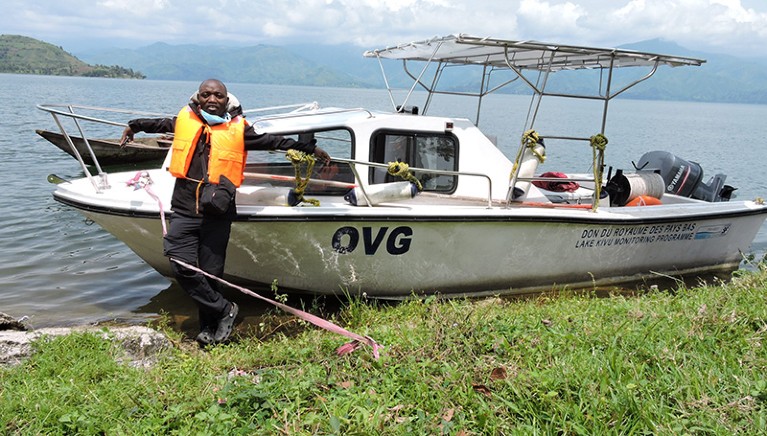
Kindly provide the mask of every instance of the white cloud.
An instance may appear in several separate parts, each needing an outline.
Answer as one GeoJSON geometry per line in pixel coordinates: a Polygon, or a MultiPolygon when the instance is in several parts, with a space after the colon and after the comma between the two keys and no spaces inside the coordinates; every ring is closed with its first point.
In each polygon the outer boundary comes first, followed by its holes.
{"type": "MultiPolygon", "coordinates": [[[[105,0],[103,1],[96,2],[96,9],[101,8],[106,12],[111,11],[115,13],[127,13],[132,16],[138,15],[141,16],[146,16],[160,12],[172,6],[170,0],[105,0]]],[[[62,2],[66,4],[68,2],[62,2]]]]}
{"type": "Polygon", "coordinates": [[[532,0],[521,0],[518,10],[518,18],[525,20],[525,29],[535,33],[549,33],[553,32],[566,34],[571,33],[578,33],[578,20],[587,15],[586,10],[580,5],[570,2],[552,3],[548,1],[532,0]]]}
{"type": "Polygon", "coordinates": [[[159,41],[175,44],[214,44],[353,43],[369,48],[460,32],[483,36],[609,46],[660,37],[675,41],[692,49],[737,52],[754,51],[767,57],[767,0],[473,0],[335,0],[126,0],[5,0],[0,22],[1,32],[31,36],[70,48],[66,44],[139,47],[159,41]]]}
{"type": "Polygon", "coordinates": [[[622,7],[606,13],[605,19],[598,23],[593,21],[588,25],[595,29],[602,39],[621,37],[627,42],[660,37],[675,41],[692,49],[726,51],[744,53],[753,50],[767,56],[767,12],[767,3],[761,5],[762,13],[750,8],[745,8],[740,0],[631,0],[622,7]]]}

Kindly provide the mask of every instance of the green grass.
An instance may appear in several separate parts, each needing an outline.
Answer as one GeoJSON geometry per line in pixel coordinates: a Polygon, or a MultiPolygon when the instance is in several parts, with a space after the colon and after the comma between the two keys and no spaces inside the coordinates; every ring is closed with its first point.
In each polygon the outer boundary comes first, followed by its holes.
{"type": "MultiPolygon", "coordinates": [[[[741,272],[730,283],[666,291],[652,291],[637,297],[615,295],[605,298],[565,293],[518,301],[500,299],[466,300],[419,299],[392,306],[352,301],[334,319],[354,332],[370,335],[385,347],[377,362],[367,348],[339,358],[334,351],[345,340],[306,324],[289,335],[280,332],[261,339],[257,331],[242,336],[238,343],[202,351],[186,343],[150,369],[137,369],[116,362],[117,349],[108,342],[90,334],[77,334],[37,343],[37,352],[20,366],[0,369],[0,432],[11,434],[613,434],[767,434],[767,273],[762,266],[758,272],[741,272]]],[[[283,322],[284,315],[273,315],[274,324],[283,322]]],[[[179,342],[179,332],[167,332],[179,342]]]]}

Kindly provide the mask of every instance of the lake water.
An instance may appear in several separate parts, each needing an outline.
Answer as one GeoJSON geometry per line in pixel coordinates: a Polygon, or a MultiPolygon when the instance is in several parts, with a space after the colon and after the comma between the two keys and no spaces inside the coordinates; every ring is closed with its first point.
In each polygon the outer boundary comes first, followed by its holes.
{"type": "MultiPolygon", "coordinates": [[[[51,172],[68,179],[83,176],[77,162],[34,133],[36,129],[57,130],[50,115],[35,108],[38,103],[62,103],[121,108],[175,114],[199,84],[187,82],[8,75],[0,74],[0,92],[12,97],[0,111],[0,158],[2,221],[0,235],[0,311],[16,317],[27,316],[32,327],[92,323],[111,320],[133,323],[142,322],[166,311],[192,330],[189,316],[196,312],[182,290],[147,266],[123,244],[95,225],[91,225],[76,211],[52,200],[53,187],[45,179],[51,172]]],[[[767,146],[765,123],[767,106],[623,100],[616,100],[612,103],[606,134],[609,139],[606,164],[626,169],[646,151],[667,148],[681,158],[698,162],[704,168],[706,180],[715,173],[727,174],[727,183],[737,187],[736,196],[743,199],[767,196],[767,177],[762,166],[767,146]]],[[[245,108],[314,101],[323,106],[365,107],[388,110],[390,103],[386,91],[350,89],[228,84],[229,90],[239,98],[245,108]]],[[[499,147],[509,155],[515,149],[528,107],[528,98],[500,94],[486,101],[480,125],[487,134],[497,137],[499,147]]],[[[598,106],[584,111],[567,102],[558,102],[547,109],[551,115],[541,118],[536,130],[549,134],[564,134],[574,129],[579,135],[590,136],[599,131],[598,106]]],[[[570,145],[548,143],[546,168],[555,171],[587,172],[591,153],[570,145]]],[[[449,97],[436,100],[433,113],[446,111],[473,118],[473,108],[449,97]]],[[[767,227],[762,227],[751,250],[760,258],[767,250],[767,227]]],[[[250,301],[247,316],[264,308],[250,301]]]]}

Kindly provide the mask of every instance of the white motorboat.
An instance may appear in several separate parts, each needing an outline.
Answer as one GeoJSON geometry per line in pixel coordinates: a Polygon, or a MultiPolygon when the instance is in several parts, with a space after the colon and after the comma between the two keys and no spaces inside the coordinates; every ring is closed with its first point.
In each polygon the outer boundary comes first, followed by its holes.
{"type": "MultiPolygon", "coordinates": [[[[604,167],[605,129],[609,101],[626,90],[666,67],[697,66],[704,60],[624,50],[581,47],[456,35],[369,51],[364,56],[378,59],[385,73],[388,60],[400,61],[414,82],[404,101],[396,102],[392,91],[392,111],[386,112],[355,108],[323,108],[311,104],[247,118],[263,131],[299,138],[313,138],[333,156],[333,163],[311,173],[303,195],[320,203],[296,202],[296,169],[282,155],[251,153],[244,184],[237,193],[238,214],[232,230],[224,278],[241,285],[267,288],[276,281],[281,290],[315,294],[365,294],[372,297],[397,298],[414,294],[475,295],[526,293],[556,289],[614,285],[664,274],[673,277],[736,270],[767,215],[763,200],[730,201],[731,189],[719,174],[704,182],[702,167],[663,150],[645,153],[634,168],[613,171],[604,167]],[[525,130],[509,133],[522,139],[516,156],[506,157],[472,120],[427,114],[431,97],[443,91],[435,86],[449,67],[479,68],[480,88],[473,96],[481,104],[483,97],[504,87],[522,84],[532,90],[532,103],[525,130]],[[552,96],[603,102],[602,124],[588,138],[535,131],[540,102],[552,96]],[[547,141],[579,141],[585,144],[593,172],[569,175],[567,189],[561,190],[561,175],[541,174],[547,141]],[[569,94],[556,89],[554,76],[581,72],[598,83],[594,93],[569,94]],[[624,67],[645,68],[644,75],[617,87],[617,69],[624,67]],[[421,87],[429,97],[424,107],[411,107],[408,99],[421,87]],[[404,169],[409,164],[410,179],[398,178],[393,169],[404,169]],[[413,64],[421,69],[411,74],[413,64]]],[[[70,181],[58,181],[53,198],[76,209],[122,241],[157,271],[169,275],[169,260],[162,255],[162,212],[167,213],[174,180],[164,168],[167,164],[134,177],[135,173],[100,174],[70,181]]],[[[55,117],[79,118],[73,110],[61,111],[58,105],[39,105],[55,117]]]]}

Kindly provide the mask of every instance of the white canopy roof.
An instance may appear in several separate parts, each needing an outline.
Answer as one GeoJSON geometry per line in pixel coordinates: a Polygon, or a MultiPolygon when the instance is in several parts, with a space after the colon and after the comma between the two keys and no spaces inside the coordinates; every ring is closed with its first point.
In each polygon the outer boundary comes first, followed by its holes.
{"type": "Polygon", "coordinates": [[[508,68],[557,71],[562,70],[603,68],[617,67],[639,66],[652,67],[667,65],[673,67],[690,65],[699,67],[705,60],[685,57],[639,52],[621,49],[584,47],[528,41],[517,41],[475,37],[463,34],[459,34],[389,47],[365,52],[363,56],[391,59],[441,62],[450,64],[485,65],[497,68],[508,68]]]}

